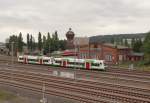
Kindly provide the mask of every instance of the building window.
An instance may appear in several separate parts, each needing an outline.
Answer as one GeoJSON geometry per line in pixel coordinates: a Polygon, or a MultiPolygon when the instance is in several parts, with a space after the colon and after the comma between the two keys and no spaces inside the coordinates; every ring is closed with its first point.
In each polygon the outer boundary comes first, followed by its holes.
{"type": "Polygon", "coordinates": [[[123,61],[123,55],[119,55],[119,61],[123,61]]]}
{"type": "Polygon", "coordinates": [[[96,44],[94,44],[94,48],[98,48],[98,45],[96,44]]]}
{"type": "Polygon", "coordinates": [[[105,60],[108,61],[112,61],[112,55],[111,54],[107,54],[106,56],[105,54],[105,60]]]}

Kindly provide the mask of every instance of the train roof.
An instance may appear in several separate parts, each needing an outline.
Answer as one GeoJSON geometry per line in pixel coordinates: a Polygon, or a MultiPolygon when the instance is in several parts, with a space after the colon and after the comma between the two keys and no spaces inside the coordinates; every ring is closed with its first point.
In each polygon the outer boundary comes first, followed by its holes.
{"type": "Polygon", "coordinates": [[[91,59],[85,59],[86,61],[90,61],[99,62],[103,62],[105,60],[101,60],[91,59]]]}
{"type": "Polygon", "coordinates": [[[54,57],[48,57],[44,56],[41,58],[46,59],[50,59],[54,57]]]}
{"type": "Polygon", "coordinates": [[[57,60],[62,60],[62,58],[53,58],[57,60]]]}
{"type": "Polygon", "coordinates": [[[53,59],[51,58],[58,60],[63,60],[61,59],[66,60],[68,60],[74,62],[76,61],[81,62],[86,62],[84,61],[91,62],[104,62],[104,60],[88,59],[81,59],[68,57],[59,58],[49,57],[43,56],[39,56],[25,55],[21,55],[18,57],[27,57],[31,59],[36,59],[40,58],[47,59],[53,59]]]}

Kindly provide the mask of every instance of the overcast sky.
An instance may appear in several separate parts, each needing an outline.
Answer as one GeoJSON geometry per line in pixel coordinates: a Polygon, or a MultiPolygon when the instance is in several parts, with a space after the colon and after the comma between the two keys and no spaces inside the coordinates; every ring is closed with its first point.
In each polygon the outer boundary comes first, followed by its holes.
{"type": "Polygon", "coordinates": [[[35,38],[40,30],[44,35],[48,31],[52,34],[56,29],[58,32],[59,37],[64,38],[65,38],[65,34],[71,26],[72,30],[76,33],[76,36],[90,36],[106,34],[123,33],[127,33],[146,32],[150,30],[150,0],[0,0],[0,33],[1,39],[0,37],[0,42],[2,41],[4,42],[6,38],[13,34],[20,34],[18,33],[22,31],[24,38],[28,32],[32,34],[34,34],[35,38]]]}

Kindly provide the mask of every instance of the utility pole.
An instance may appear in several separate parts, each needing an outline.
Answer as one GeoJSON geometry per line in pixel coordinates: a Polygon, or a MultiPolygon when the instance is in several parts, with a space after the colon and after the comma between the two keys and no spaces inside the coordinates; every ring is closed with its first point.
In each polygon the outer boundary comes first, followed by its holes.
{"type": "MultiPolygon", "coordinates": [[[[11,47],[12,51],[11,49],[12,53],[11,55],[12,57],[12,64],[11,64],[13,68],[14,62],[14,42],[11,42],[11,47]]],[[[11,73],[11,80],[13,80],[13,73],[11,73]]]]}
{"type": "Polygon", "coordinates": [[[75,39],[74,44],[74,69],[76,69],[76,49],[77,41],[75,39]]]}
{"type": "Polygon", "coordinates": [[[50,54],[51,51],[50,45],[51,46],[49,43],[49,56],[52,56],[50,55],[51,53],[50,54]]]}
{"type": "Polygon", "coordinates": [[[11,49],[12,53],[12,66],[14,63],[14,42],[11,43],[11,48],[12,50],[11,49]]]}
{"type": "Polygon", "coordinates": [[[74,42],[74,46],[75,44],[74,49],[75,55],[74,56],[74,60],[75,64],[74,69],[76,69],[76,62],[79,50],[78,52],[79,41],[77,37],[74,42]]]}
{"type": "Polygon", "coordinates": [[[45,90],[46,90],[45,86],[45,82],[43,82],[42,91],[42,99],[39,101],[42,103],[47,103],[47,98],[45,96],[45,90]]]}

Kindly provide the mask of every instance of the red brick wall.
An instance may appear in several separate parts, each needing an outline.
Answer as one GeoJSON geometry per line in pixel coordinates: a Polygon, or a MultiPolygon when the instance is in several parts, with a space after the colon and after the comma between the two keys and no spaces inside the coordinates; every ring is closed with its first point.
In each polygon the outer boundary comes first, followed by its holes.
{"type": "Polygon", "coordinates": [[[118,50],[115,48],[114,48],[107,46],[103,46],[102,49],[102,55],[101,55],[103,60],[107,61],[105,62],[108,63],[113,64],[111,63],[115,64],[117,61],[118,63],[118,50]],[[110,55],[112,60],[108,60],[106,56],[109,55],[110,55]]]}
{"type": "Polygon", "coordinates": [[[115,64],[119,62],[119,55],[122,55],[123,57],[123,61],[127,60],[126,59],[126,55],[130,53],[130,50],[128,49],[118,49],[110,46],[99,44],[91,44],[88,46],[89,45],[82,47],[81,46],[79,52],[82,53],[89,53],[89,55],[85,58],[89,58],[93,59],[92,54],[96,55],[96,59],[101,59],[106,61],[106,63],[115,64]],[[108,55],[111,56],[111,61],[108,60],[108,55]],[[99,50],[96,50],[97,49],[99,50]]]}

